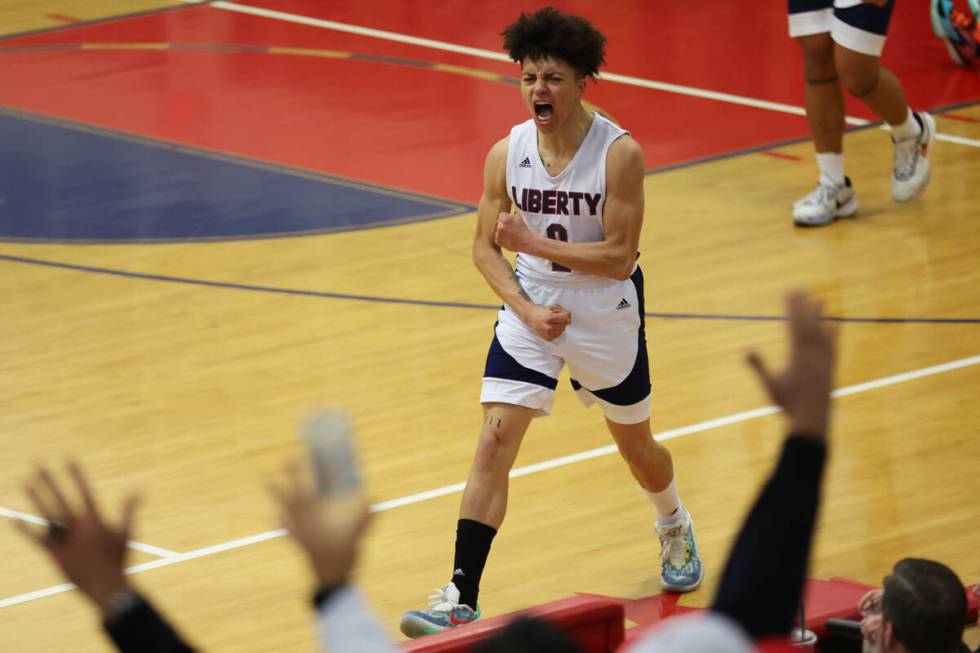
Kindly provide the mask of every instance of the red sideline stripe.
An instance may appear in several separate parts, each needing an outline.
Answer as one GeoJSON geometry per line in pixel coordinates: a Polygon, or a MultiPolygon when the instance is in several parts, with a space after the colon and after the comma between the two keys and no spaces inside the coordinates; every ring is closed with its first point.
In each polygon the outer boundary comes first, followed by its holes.
{"type": "Polygon", "coordinates": [[[46,17],[53,20],[70,23],[76,23],[81,22],[81,19],[75,17],[62,14],[47,14],[46,17]]]}
{"type": "Polygon", "coordinates": [[[965,122],[970,123],[976,123],[979,121],[977,119],[967,116],[957,114],[947,113],[935,114],[941,118],[945,118],[957,121],[965,122]]]}
{"type": "Polygon", "coordinates": [[[760,152],[761,154],[775,158],[794,161],[802,161],[801,157],[793,155],[786,154],[774,151],[769,150],[765,150],[760,152]]]}

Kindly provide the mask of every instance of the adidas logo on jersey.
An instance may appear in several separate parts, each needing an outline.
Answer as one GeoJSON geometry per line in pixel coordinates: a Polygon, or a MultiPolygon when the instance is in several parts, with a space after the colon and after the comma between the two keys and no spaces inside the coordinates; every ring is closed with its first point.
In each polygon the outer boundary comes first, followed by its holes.
{"type": "Polygon", "coordinates": [[[531,162],[529,157],[525,157],[521,162],[518,167],[521,168],[531,168],[532,166],[531,162]]]}
{"type": "Polygon", "coordinates": [[[618,305],[617,304],[616,310],[621,310],[629,308],[631,306],[629,302],[624,298],[622,298],[618,305]]]}

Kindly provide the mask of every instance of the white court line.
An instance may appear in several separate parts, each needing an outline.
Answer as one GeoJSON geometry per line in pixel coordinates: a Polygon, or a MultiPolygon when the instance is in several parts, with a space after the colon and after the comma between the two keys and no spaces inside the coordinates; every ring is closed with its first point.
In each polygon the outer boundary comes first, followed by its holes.
{"type": "Polygon", "coordinates": [[[835,398],[845,397],[888,386],[968,367],[980,364],[980,355],[978,355],[903,373],[863,383],[850,386],[833,391],[831,395],[835,398]]]}
{"type": "MultiPolygon", "coordinates": [[[[435,49],[511,63],[511,58],[502,52],[497,52],[392,32],[310,17],[219,0],[206,5],[215,8],[277,20],[337,31],[435,49]]],[[[198,0],[181,0],[188,4],[203,4],[198,0]]]]}
{"type": "MultiPolygon", "coordinates": [[[[125,571],[126,575],[134,574],[165,566],[171,565],[229,550],[239,548],[267,540],[276,538],[286,535],[286,531],[282,529],[241,538],[228,542],[199,549],[183,554],[173,552],[167,557],[129,567],[125,571]]],[[[0,600],[0,608],[6,607],[39,599],[73,590],[77,587],[71,583],[63,583],[43,589],[26,593],[0,600]]]]}
{"type": "MultiPolygon", "coordinates": [[[[45,527],[48,527],[48,521],[40,517],[30,514],[2,507],[0,507],[0,516],[23,521],[45,527]]],[[[170,550],[131,540],[127,542],[129,548],[154,555],[163,558],[170,558],[179,555],[178,553],[170,550]]]]}
{"type": "MultiPolygon", "coordinates": [[[[980,355],[978,355],[838,389],[831,394],[836,398],[844,397],[980,364],[980,355]]],[[[133,574],[204,557],[281,537],[287,533],[284,529],[277,529],[199,549],[131,567],[126,570],[126,574],[133,574]]],[[[662,432],[653,436],[659,441],[676,438],[750,420],[776,413],[780,410],[772,405],[755,409],[662,432]]],[[[510,477],[515,478],[614,453],[616,449],[615,444],[511,470],[510,477]]],[[[466,483],[457,483],[432,490],[372,505],[371,512],[380,512],[399,507],[423,502],[434,498],[461,492],[466,483]]],[[[0,609],[75,589],[73,584],[61,584],[48,588],[14,596],[0,600],[0,609]]]]}
{"type": "Polygon", "coordinates": [[[956,144],[980,148],[980,139],[974,139],[941,133],[937,132],[935,136],[936,140],[948,142],[956,144]]]}
{"type": "MultiPolygon", "coordinates": [[[[207,5],[214,8],[287,22],[434,49],[468,55],[491,60],[512,63],[510,57],[504,53],[366,27],[240,4],[223,0],[218,0],[207,5]]],[[[614,73],[601,73],[600,78],[611,82],[651,89],[800,116],[805,116],[805,108],[797,106],[682,85],[663,82],[614,73]]],[[[980,140],[937,133],[936,140],[980,148],[980,140]]],[[[847,116],[845,120],[849,125],[864,126],[874,122],[865,119],[847,116]]],[[[180,0],[188,4],[202,4],[201,0],[180,0]]],[[[882,125],[882,129],[888,129],[886,125],[882,125]]]]}
{"type": "Polygon", "coordinates": [[[15,596],[8,599],[0,600],[0,608],[2,608],[39,599],[73,590],[77,587],[71,583],[64,583],[43,589],[15,596]]]}

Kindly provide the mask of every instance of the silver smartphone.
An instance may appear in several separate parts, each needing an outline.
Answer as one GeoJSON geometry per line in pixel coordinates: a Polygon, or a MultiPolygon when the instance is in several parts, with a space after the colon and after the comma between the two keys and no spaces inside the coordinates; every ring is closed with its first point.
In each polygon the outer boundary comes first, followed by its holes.
{"type": "Polygon", "coordinates": [[[302,434],[308,451],[318,495],[324,498],[338,499],[355,495],[360,493],[362,482],[355,449],[352,422],[342,410],[332,409],[321,409],[312,414],[305,424],[302,434]]]}

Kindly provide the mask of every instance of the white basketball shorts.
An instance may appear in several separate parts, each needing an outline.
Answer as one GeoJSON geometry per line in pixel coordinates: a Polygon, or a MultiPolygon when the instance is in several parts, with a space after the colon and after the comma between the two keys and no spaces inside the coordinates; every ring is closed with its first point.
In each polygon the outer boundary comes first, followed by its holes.
{"type": "Polygon", "coordinates": [[[630,279],[598,287],[560,287],[522,278],[521,285],[533,301],[540,305],[559,304],[571,313],[571,322],[560,337],[549,343],[529,327],[506,305],[499,310],[494,338],[488,351],[480,403],[504,403],[536,409],[538,416],[551,413],[557,378],[564,365],[568,365],[572,385],[578,397],[586,406],[596,403],[611,421],[623,424],[640,423],[650,417],[650,379],[644,325],[643,276],[638,266],[630,279]]]}
{"type": "Polygon", "coordinates": [[[797,37],[829,32],[836,43],[850,50],[873,56],[880,57],[884,45],[894,1],[891,0],[882,7],[856,0],[788,0],[789,22],[789,33],[791,37],[797,37]]]}

